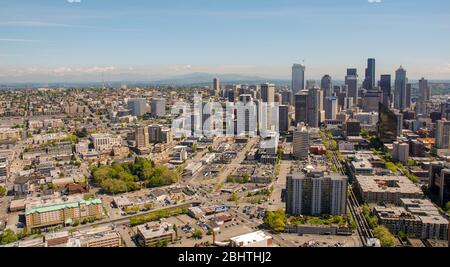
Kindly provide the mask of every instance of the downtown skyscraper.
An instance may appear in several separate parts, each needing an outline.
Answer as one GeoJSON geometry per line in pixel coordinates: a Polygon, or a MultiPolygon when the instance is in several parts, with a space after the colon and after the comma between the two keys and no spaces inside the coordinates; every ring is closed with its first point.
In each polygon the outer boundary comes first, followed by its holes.
{"type": "Polygon", "coordinates": [[[431,100],[431,87],[429,87],[428,82],[425,78],[421,78],[419,81],[419,101],[423,101],[423,102],[431,100]]]}
{"type": "Polygon", "coordinates": [[[408,80],[406,76],[406,71],[401,65],[400,67],[396,72],[395,78],[394,107],[397,109],[401,110],[405,110],[406,109],[408,105],[407,92],[407,86],[408,80]]]}
{"type": "Polygon", "coordinates": [[[292,68],[292,91],[294,95],[298,93],[302,90],[305,89],[305,69],[306,69],[305,65],[299,64],[294,64],[292,68]]]}
{"type": "Polygon", "coordinates": [[[379,86],[381,90],[382,94],[382,102],[384,106],[388,108],[391,106],[392,100],[392,92],[391,79],[391,75],[387,74],[383,75],[381,75],[379,83],[379,86]]]}
{"type": "Polygon", "coordinates": [[[352,98],[353,100],[353,105],[357,105],[358,101],[358,80],[357,69],[351,68],[349,69],[347,69],[347,75],[345,78],[345,85],[347,85],[348,89],[347,93],[347,97],[352,98]]]}
{"type": "Polygon", "coordinates": [[[328,97],[333,95],[333,90],[332,79],[330,75],[324,75],[322,79],[321,80],[321,89],[323,90],[323,94],[324,98],[328,97]]]}
{"type": "Polygon", "coordinates": [[[376,71],[375,64],[376,62],[374,58],[369,58],[367,63],[367,67],[365,71],[365,79],[363,83],[363,88],[367,90],[372,90],[375,86],[376,71]]]}

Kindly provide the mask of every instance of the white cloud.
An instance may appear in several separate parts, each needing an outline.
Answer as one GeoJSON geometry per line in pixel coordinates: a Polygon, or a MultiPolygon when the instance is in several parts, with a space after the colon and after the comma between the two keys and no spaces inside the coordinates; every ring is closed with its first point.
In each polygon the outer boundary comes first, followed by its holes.
{"type": "Polygon", "coordinates": [[[34,75],[53,76],[58,77],[78,75],[98,75],[104,73],[111,73],[119,69],[114,66],[94,66],[90,67],[60,67],[51,69],[49,68],[37,68],[33,67],[25,68],[8,68],[0,69],[0,76],[6,76],[17,77],[21,76],[34,75]]]}
{"type": "Polygon", "coordinates": [[[10,26],[29,27],[73,27],[72,25],[56,23],[52,23],[39,21],[6,21],[4,22],[0,22],[0,25],[3,26],[10,26]]]}
{"type": "Polygon", "coordinates": [[[67,0],[65,1],[71,4],[76,3],[81,3],[81,0],[67,0]]]}
{"type": "Polygon", "coordinates": [[[37,43],[42,42],[41,40],[25,39],[9,38],[0,38],[0,42],[14,42],[31,43],[37,43]]]}
{"type": "Polygon", "coordinates": [[[382,0],[368,0],[368,3],[372,4],[381,3],[382,3],[382,0]]]}

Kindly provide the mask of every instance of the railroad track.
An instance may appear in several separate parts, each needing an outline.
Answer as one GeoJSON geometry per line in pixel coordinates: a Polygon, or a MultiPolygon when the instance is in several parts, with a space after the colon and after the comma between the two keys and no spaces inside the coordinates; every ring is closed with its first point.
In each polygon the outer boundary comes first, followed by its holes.
{"type": "MultiPolygon", "coordinates": [[[[347,204],[353,218],[357,225],[357,231],[363,245],[367,247],[368,240],[374,237],[373,233],[366,219],[363,214],[361,206],[358,201],[350,185],[349,188],[349,195],[347,200],[348,204],[347,204]]],[[[346,171],[338,159],[337,153],[333,150],[333,163],[336,167],[339,173],[346,176],[346,171]]]]}

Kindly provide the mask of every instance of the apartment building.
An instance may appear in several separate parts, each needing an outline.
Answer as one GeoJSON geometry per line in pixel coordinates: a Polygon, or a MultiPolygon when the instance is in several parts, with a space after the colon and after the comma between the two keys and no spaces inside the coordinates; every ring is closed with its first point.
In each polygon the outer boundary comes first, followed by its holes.
{"type": "Polygon", "coordinates": [[[441,215],[436,207],[428,199],[400,199],[401,207],[394,207],[378,206],[374,207],[374,212],[378,218],[379,222],[389,228],[391,232],[397,234],[401,232],[414,237],[422,239],[431,239],[448,240],[448,220],[441,215]]]}
{"type": "Polygon", "coordinates": [[[322,171],[311,170],[300,172],[297,171],[287,176],[286,195],[286,210],[288,214],[295,215],[309,214],[311,215],[328,214],[337,215],[346,214],[347,190],[348,181],[347,177],[336,174],[329,174],[322,171]]]}
{"type": "Polygon", "coordinates": [[[74,195],[68,197],[58,198],[46,200],[40,199],[26,204],[25,208],[26,226],[28,230],[36,228],[40,228],[59,225],[70,225],[77,221],[81,221],[92,218],[95,219],[100,219],[103,215],[103,209],[101,199],[84,200],[81,195],[74,195]]]}

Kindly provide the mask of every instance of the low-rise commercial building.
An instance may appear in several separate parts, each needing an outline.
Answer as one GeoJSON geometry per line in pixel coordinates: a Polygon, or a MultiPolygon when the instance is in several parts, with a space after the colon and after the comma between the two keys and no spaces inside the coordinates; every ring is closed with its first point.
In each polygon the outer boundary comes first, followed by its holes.
{"type": "Polygon", "coordinates": [[[230,238],[230,246],[233,247],[269,247],[273,245],[273,238],[262,231],[256,231],[258,232],[254,232],[230,238]]]}
{"type": "Polygon", "coordinates": [[[140,246],[147,247],[162,246],[175,240],[175,233],[172,229],[170,224],[166,223],[158,224],[153,224],[147,223],[149,224],[142,225],[137,227],[138,240],[140,246]]]}
{"type": "Polygon", "coordinates": [[[391,203],[399,206],[402,198],[422,198],[423,194],[422,190],[412,182],[406,176],[371,176],[357,175],[356,178],[357,185],[365,202],[372,203],[391,203]]]}

